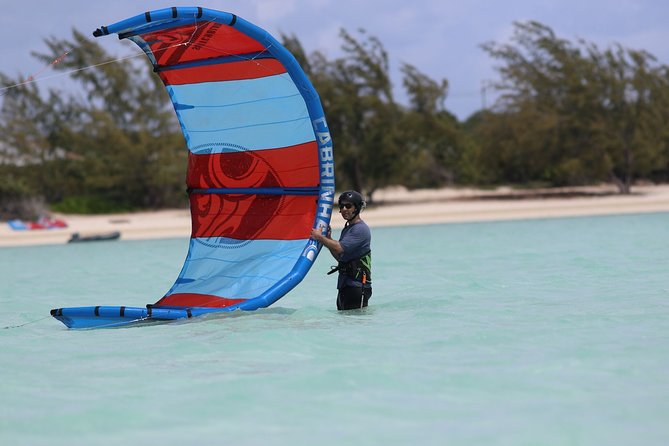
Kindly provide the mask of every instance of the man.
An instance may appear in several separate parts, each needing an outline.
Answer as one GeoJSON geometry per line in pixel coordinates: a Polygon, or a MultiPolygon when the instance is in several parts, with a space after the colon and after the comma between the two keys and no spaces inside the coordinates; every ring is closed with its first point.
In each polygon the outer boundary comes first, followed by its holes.
{"type": "Polygon", "coordinates": [[[311,237],[324,245],[338,262],[338,266],[328,274],[338,271],[337,290],[338,288],[337,303],[338,310],[345,310],[362,308],[367,306],[372,294],[371,277],[371,233],[369,228],[360,216],[360,212],[365,208],[366,204],[361,194],[355,191],[346,191],[341,194],[338,201],[340,213],[346,222],[338,241],[331,238],[329,227],[326,234],[322,235],[322,228],[316,228],[312,229],[311,237]]]}

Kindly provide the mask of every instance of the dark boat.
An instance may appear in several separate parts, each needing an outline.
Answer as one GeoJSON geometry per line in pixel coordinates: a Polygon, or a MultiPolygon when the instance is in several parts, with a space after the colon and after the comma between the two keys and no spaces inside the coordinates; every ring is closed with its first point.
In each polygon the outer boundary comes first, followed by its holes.
{"type": "Polygon", "coordinates": [[[113,232],[103,233],[86,235],[84,236],[77,232],[72,234],[71,238],[68,241],[68,243],[84,242],[97,241],[106,241],[115,240],[119,239],[121,234],[118,230],[113,232]]]}

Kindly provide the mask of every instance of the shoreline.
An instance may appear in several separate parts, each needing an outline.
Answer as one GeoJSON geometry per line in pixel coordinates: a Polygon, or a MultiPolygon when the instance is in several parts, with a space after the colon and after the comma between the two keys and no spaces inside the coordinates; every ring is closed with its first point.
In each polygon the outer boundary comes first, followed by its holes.
{"type": "MultiPolygon", "coordinates": [[[[669,185],[644,185],[634,186],[630,195],[619,195],[612,185],[573,188],[522,190],[503,188],[492,190],[447,188],[409,191],[399,186],[377,191],[374,196],[376,204],[363,211],[363,219],[372,227],[378,227],[532,219],[665,212],[669,212],[669,185]]],[[[187,208],[166,210],[102,215],[79,215],[57,214],[53,216],[65,220],[69,227],[61,229],[33,230],[23,231],[12,230],[6,222],[0,222],[0,247],[9,247],[67,243],[73,233],[78,232],[82,236],[119,231],[121,240],[133,240],[189,237],[191,228],[190,212],[187,208]]],[[[344,225],[335,208],[332,221],[332,229],[341,229],[344,225]]]]}
{"type": "Polygon", "coordinates": [[[669,212],[669,185],[635,186],[630,195],[619,195],[615,187],[607,185],[554,189],[514,190],[507,188],[499,188],[493,191],[483,191],[472,189],[458,190],[448,189],[417,191],[415,195],[411,192],[393,191],[381,195],[384,201],[389,203],[365,212],[363,217],[370,226],[393,226],[421,224],[459,223],[529,219],[557,218],[646,213],[669,212]],[[422,198],[422,202],[410,202],[417,197],[422,198]]]}

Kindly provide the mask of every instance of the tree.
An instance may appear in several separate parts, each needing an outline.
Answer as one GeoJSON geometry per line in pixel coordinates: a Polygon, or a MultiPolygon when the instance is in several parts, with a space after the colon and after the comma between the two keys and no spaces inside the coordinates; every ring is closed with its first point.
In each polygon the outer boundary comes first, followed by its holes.
{"type": "Polygon", "coordinates": [[[667,68],[655,65],[656,58],[643,51],[626,50],[618,45],[601,53],[594,45],[589,48],[590,57],[598,65],[599,83],[599,102],[601,109],[597,115],[595,131],[597,144],[602,147],[610,167],[611,178],[622,193],[630,193],[633,177],[646,176],[659,167],[667,164],[666,142],[669,104],[667,76],[667,68]]]}
{"type": "MultiPolygon", "coordinates": [[[[14,166],[30,164],[31,169],[23,169],[36,193],[43,195],[49,204],[58,204],[67,211],[108,211],[118,209],[170,206],[185,204],[183,180],[186,163],[185,144],[165,90],[157,76],[150,75],[150,65],[142,59],[133,61],[100,62],[114,59],[97,44],[74,29],[71,40],[47,39],[48,53],[34,55],[44,62],[59,60],[53,69],[69,71],[73,86],[69,92],[52,89],[44,96],[33,83],[12,89],[3,97],[1,116],[2,146],[14,153],[14,166]]],[[[3,82],[10,83],[10,79],[4,77],[3,82]]]]}
{"type": "Polygon", "coordinates": [[[403,64],[401,70],[403,74],[403,84],[409,96],[409,108],[403,112],[400,128],[402,133],[401,144],[407,153],[404,184],[414,187],[437,187],[446,184],[454,184],[458,176],[464,144],[464,134],[460,129],[456,118],[445,109],[445,102],[448,91],[448,81],[444,79],[438,82],[430,78],[410,64],[403,64]]]}
{"type": "Polygon", "coordinates": [[[663,67],[654,65],[654,58],[646,53],[616,47],[603,53],[594,45],[580,40],[577,45],[557,37],[549,27],[536,22],[515,23],[514,45],[484,44],[483,49],[504,64],[498,68],[502,81],[495,86],[503,93],[495,110],[499,119],[493,121],[505,127],[488,127],[484,140],[488,151],[494,151],[493,146],[507,148],[513,146],[518,155],[503,154],[498,157],[502,166],[513,166],[524,169],[515,179],[526,181],[546,181],[554,185],[579,184],[611,178],[618,186],[621,193],[629,193],[633,177],[647,175],[660,164],[666,151],[663,140],[666,118],[661,111],[667,108],[663,67]],[[494,133],[507,135],[502,139],[493,139],[494,133]]]}
{"type": "Polygon", "coordinates": [[[404,155],[399,144],[397,131],[401,110],[394,100],[390,80],[388,55],[378,38],[368,36],[361,30],[362,39],[357,39],[342,29],[340,35],[343,41],[344,56],[331,61],[321,53],[314,53],[310,58],[308,68],[311,80],[320,94],[335,147],[335,166],[339,187],[356,189],[365,192],[368,197],[378,188],[397,183],[402,171],[404,155]]]}

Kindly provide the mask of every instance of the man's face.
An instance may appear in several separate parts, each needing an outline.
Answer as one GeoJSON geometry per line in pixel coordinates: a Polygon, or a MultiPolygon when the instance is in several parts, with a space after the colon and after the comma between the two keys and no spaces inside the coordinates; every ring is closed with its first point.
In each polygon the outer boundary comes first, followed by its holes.
{"type": "Polygon", "coordinates": [[[340,213],[345,220],[348,220],[352,218],[355,211],[355,207],[352,203],[345,201],[343,201],[339,203],[339,205],[340,213]]]}

